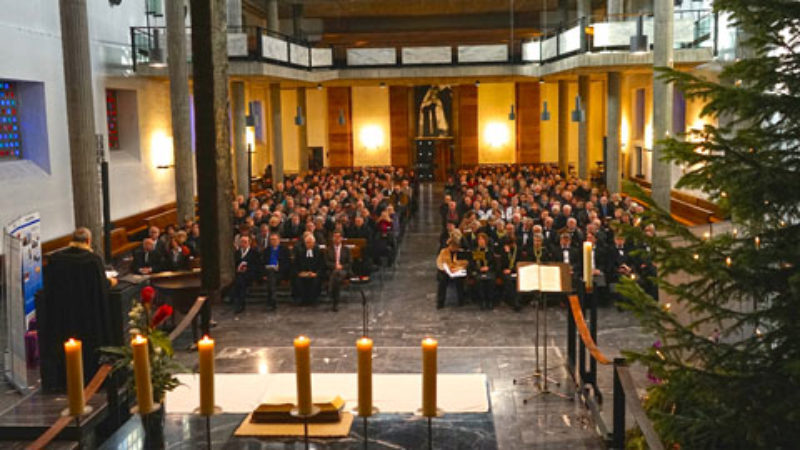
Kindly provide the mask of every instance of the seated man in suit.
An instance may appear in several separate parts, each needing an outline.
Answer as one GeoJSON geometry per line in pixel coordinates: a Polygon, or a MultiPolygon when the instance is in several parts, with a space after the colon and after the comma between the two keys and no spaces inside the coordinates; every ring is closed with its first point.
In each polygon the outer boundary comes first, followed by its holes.
{"type": "Polygon", "coordinates": [[[264,272],[267,283],[267,309],[271,311],[276,310],[275,294],[277,283],[284,279],[288,279],[291,268],[291,261],[289,251],[285,246],[281,245],[280,236],[276,231],[269,235],[269,242],[262,252],[262,263],[264,267],[264,272]]]}
{"type": "Polygon", "coordinates": [[[164,263],[164,269],[171,271],[185,271],[189,269],[189,262],[188,257],[189,251],[187,247],[184,252],[184,246],[180,245],[178,239],[174,238],[170,240],[169,250],[164,263]]]}
{"type": "Polygon", "coordinates": [[[468,265],[468,260],[458,259],[458,254],[460,247],[461,235],[458,231],[447,241],[447,246],[441,250],[437,258],[436,262],[438,270],[437,277],[438,282],[437,297],[437,309],[443,308],[445,303],[447,286],[452,281],[456,286],[459,306],[463,306],[464,294],[464,283],[465,273],[459,273],[466,270],[468,265]]]}
{"type": "Polygon", "coordinates": [[[565,231],[560,234],[559,245],[556,249],[552,250],[552,261],[570,265],[570,272],[572,279],[572,285],[573,289],[577,289],[583,284],[579,281],[582,276],[582,263],[581,259],[582,251],[572,245],[570,233],[565,231]]]}
{"type": "Polygon", "coordinates": [[[341,286],[345,280],[347,280],[350,275],[352,260],[349,248],[344,246],[342,240],[342,234],[340,230],[334,230],[332,238],[332,242],[326,253],[326,266],[329,272],[329,291],[333,304],[332,309],[334,312],[338,311],[338,305],[340,294],[341,286]]]}
{"type": "Polygon", "coordinates": [[[294,300],[306,304],[317,303],[321,290],[321,279],[323,275],[324,267],[324,261],[321,250],[316,244],[315,238],[312,233],[306,232],[303,237],[303,243],[294,247],[294,286],[293,293],[298,297],[294,300]]]}
{"type": "Polygon", "coordinates": [[[143,239],[142,246],[134,251],[133,258],[130,269],[132,273],[139,275],[147,275],[158,272],[161,270],[163,262],[161,253],[155,250],[156,245],[154,240],[150,237],[143,239]]]}
{"type": "Polygon", "coordinates": [[[255,280],[259,272],[259,266],[260,258],[256,249],[252,248],[250,244],[250,236],[244,235],[239,238],[239,247],[235,254],[235,276],[233,290],[231,296],[232,303],[234,304],[234,312],[238,314],[244,310],[247,291],[253,280],[255,280]]]}

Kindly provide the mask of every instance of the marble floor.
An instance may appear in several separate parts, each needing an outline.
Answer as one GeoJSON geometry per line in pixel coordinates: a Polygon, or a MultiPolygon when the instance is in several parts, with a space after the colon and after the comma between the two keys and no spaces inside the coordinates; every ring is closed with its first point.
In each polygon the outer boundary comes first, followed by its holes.
{"type": "MultiPolygon", "coordinates": [[[[488,378],[495,445],[501,449],[592,449],[605,447],[597,433],[589,412],[573,398],[539,394],[532,385],[515,385],[514,379],[531,374],[535,366],[535,312],[530,306],[517,313],[504,304],[487,313],[473,304],[457,307],[452,296],[443,310],[435,309],[435,259],[440,228],[438,208],[442,193],[440,185],[427,184],[422,186],[420,211],[410,223],[394,269],[387,272],[382,283],[375,281],[365,289],[369,304],[369,334],[375,343],[374,371],[386,373],[420,372],[419,343],[424,336],[437,337],[440,346],[439,371],[450,373],[485,373],[488,378]]],[[[356,372],[355,341],[362,333],[362,309],[359,293],[351,288],[344,296],[338,312],[332,312],[328,303],[311,306],[296,306],[283,301],[275,312],[267,312],[264,304],[253,298],[242,315],[234,315],[227,305],[216,306],[214,315],[219,324],[212,332],[217,342],[216,368],[220,372],[293,372],[292,338],[301,333],[312,337],[312,369],[321,372],[356,372]]],[[[653,339],[642,332],[635,318],[611,306],[599,310],[599,347],[611,358],[619,356],[620,350],[650,346],[653,339]]],[[[552,390],[569,393],[570,388],[564,368],[566,309],[555,304],[547,310],[549,334],[540,346],[542,362],[546,350],[551,377],[561,383],[552,390]]],[[[600,367],[598,383],[607,400],[604,413],[610,420],[612,372],[610,367],[600,367]]],[[[225,439],[224,448],[262,448],[249,440],[225,439]]],[[[182,351],[177,352],[179,360],[191,367],[195,364],[195,353],[182,351]]],[[[184,333],[175,347],[183,350],[189,343],[189,333],[184,333]]],[[[634,369],[636,383],[643,388],[646,382],[640,369],[634,369]]],[[[170,448],[190,448],[179,441],[170,448]]],[[[419,430],[410,425],[406,433],[417,434],[419,430]]],[[[321,448],[346,448],[340,444],[328,446],[321,444],[321,448]]],[[[443,448],[472,448],[467,445],[443,448]]],[[[293,448],[289,445],[269,448],[293,448]]]]}

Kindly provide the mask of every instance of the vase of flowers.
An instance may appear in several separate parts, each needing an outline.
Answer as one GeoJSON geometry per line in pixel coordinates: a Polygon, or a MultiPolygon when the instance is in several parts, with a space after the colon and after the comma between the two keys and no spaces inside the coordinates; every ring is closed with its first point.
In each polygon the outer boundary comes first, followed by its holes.
{"type": "MultiPolygon", "coordinates": [[[[165,303],[155,308],[154,303],[156,292],[150,285],[141,290],[139,299],[134,301],[129,314],[129,333],[132,338],[139,335],[147,338],[149,347],[150,373],[155,403],[160,403],[162,407],[142,418],[142,422],[145,433],[145,448],[164,448],[163,432],[164,428],[164,402],[166,393],[173,390],[180,384],[175,374],[188,371],[185,367],[173,359],[174,353],[172,343],[167,333],[161,328],[164,323],[173,313],[173,308],[165,303]]],[[[103,347],[100,351],[113,361],[113,370],[133,370],[133,355],[132,348],[129,344],[121,346],[103,347]]],[[[133,378],[127,376],[127,387],[131,392],[135,388],[133,378]]]]}

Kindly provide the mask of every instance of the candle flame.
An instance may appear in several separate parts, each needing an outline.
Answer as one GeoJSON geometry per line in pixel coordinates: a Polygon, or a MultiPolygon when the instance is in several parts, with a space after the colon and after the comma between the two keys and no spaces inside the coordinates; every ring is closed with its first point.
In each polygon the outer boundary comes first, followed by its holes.
{"type": "Polygon", "coordinates": [[[371,344],[372,342],[373,341],[369,338],[365,336],[365,337],[360,338],[358,342],[365,345],[367,344],[371,344]]]}
{"type": "Polygon", "coordinates": [[[307,336],[303,335],[300,335],[296,337],[295,341],[298,342],[306,342],[310,340],[307,336]]]}
{"type": "Polygon", "coordinates": [[[76,339],[72,338],[69,338],[67,342],[67,344],[73,346],[73,345],[77,345],[77,343],[76,339]]]}
{"type": "Polygon", "coordinates": [[[726,256],[726,261],[725,261],[727,266],[730,267],[732,264],[732,260],[730,256],[728,256],[727,258],[726,256]]]}
{"type": "Polygon", "coordinates": [[[426,345],[433,345],[437,343],[438,342],[434,339],[430,337],[426,337],[422,342],[426,345]]]}
{"type": "Polygon", "coordinates": [[[698,253],[697,255],[696,252],[693,256],[693,257],[695,260],[699,260],[700,257],[698,253]]]}
{"type": "Polygon", "coordinates": [[[202,339],[199,341],[202,343],[212,343],[215,341],[208,336],[209,335],[204,335],[202,339]]]}
{"type": "Polygon", "coordinates": [[[147,342],[147,339],[141,335],[136,335],[132,342],[135,344],[142,344],[147,342]]]}

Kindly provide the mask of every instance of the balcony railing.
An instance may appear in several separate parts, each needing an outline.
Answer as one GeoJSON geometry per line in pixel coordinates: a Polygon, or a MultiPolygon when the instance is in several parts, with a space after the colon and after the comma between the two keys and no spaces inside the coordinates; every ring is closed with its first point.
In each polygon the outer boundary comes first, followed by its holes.
{"type": "MultiPolygon", "coordinates": [[[[489,64],[544,64],[581,53],[615,51],[650,51],[654,39],[652,15],[585,17],[534,39],[508,41],[465,44],[458,43],[429,46],[397,46],[367,47],[319,45],[257,27],[228,28],[227,54],[231,60],[260,61],[304,70],[379,67],[443,66],[489,64]]],[[[724,46],[736,45],[727,29],[720,33],[720,22],[717,15],[708,11],[684,11],[675,12],[673,46],[678,49],[693,48],[711,48],[714,55],[727,50],[720,48],[720,35],[724,46]]],[[[156,66],[166,64],[166,29],[162,27],[132,27],[131,40],[134,70],[141,64],[156,66]]],[[[191,59],[191,30],[187,28],[187,48],[191,59]]]]}

